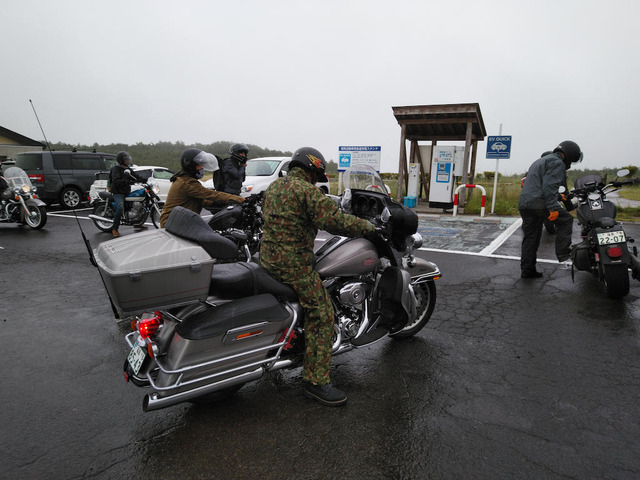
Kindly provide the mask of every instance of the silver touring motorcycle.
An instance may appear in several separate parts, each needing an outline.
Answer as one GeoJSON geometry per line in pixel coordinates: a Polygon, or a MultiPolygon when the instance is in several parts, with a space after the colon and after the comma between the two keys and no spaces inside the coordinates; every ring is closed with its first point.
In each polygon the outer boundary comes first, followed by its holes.
{"type": "MultiPolygon", "coordinates": [[[[290,287],[275,280],[255,261],[229,261],[238,257],[239,245],[212,230],[201,216],[180,207],[173,210],[164,229],[135,234],[104,242],[94,252],[94,257],[118,317],[131,317],[133,331],[126,336],[130,351],[124,363],[124,376],[127,381],[149,390],[143,400],[143,411],[151,411],[187,401],[198,403],[212,402],[233,394],[248,382],[257,380],[271,370],[301,367],[304,349],[304,311],[290,287]]],[[[315,267],[330,294],[335,310],[333,355],[341,354],[370,344],[386,336],[401,339],[413,336],[425,326],[433,312],[436,299],[435,280],[441,277],[436,264],[414,257],[413,253],[423,242],[417,231],[418,218],[414,212],[391,199],[381,179],[373,169],[356,166],[344,173],[345,193],[339,197],[333,197],[344,211],[372,221],[378,227],[373,238],[319,237],[316,242],[315,267]]]]}

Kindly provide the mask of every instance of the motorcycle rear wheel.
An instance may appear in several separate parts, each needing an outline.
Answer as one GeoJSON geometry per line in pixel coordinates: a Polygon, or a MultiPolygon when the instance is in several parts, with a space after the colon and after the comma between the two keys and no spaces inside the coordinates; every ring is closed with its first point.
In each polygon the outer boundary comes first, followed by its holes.
{"type": "Polygon", "coordinates": [[[605,292],[609,298],[616,299],[622,298],[628,294],[630,289],[629,273],[626,265],[602,265],[603,273],[603,280],[605,287],[605,292]]]}
{"type": "Polygon", "coordinates": [[[431,280],[426,282],[412,285],[417,299],[417,315],[415,321],[396,333],[392,335],[392,338],[401,339],[411,337],[420,331],[428,322],[434,310],[436,301],[436,290],[435,281],[431,280]]]}
{"type": "MultiPolygon", "coordinates": [[[[113,207],[107,203],[105,204],[100,204],[96,205],[94,209],[93,214],[99,216],[109,219],[114,219],[115,211],[113,207]]],[[[94,219],[93,221],[98,229],[104,232],[110,232],[113,227],[113,221],[109,222],[106,222],[94,219]]]]}
{"type": "Polygon", "coordinates": [[[24,223],[33,229],[40,229],[44,227],[47,221],[47,215],[45,207],[28,206],[29,213],[34,215],[25,216],[24,223]]]}

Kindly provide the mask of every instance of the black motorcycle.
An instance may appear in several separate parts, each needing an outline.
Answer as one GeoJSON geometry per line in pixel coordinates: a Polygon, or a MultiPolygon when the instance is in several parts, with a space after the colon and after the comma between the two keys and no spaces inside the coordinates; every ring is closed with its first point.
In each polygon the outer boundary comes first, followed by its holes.
{"type": "MultiPolygon", "coordinates": [[[[121,218],[121,225],[141,226],[150,218],[155,228],[159,228],[160,222],[160,217],[164,203],[161,201],[158,195],[159,189],[157,185],[150,183],[144,183],[142,187],[133,191],[125,197],[124,208],[123,214],[121,218]]],[[[116,205],[113,195],[107,191],[101,191],[99,194],[99,199],[93,203],[94,207],[93,214],[89,215],[98,229],[104,232],[110,232],[113,228],[113,220],[115,215],[116,205]]]]}
{"type": "MultiPolygon", "coordinates": [[[[621,223],[616,220],[616,205],[607,199],[607,195],[618,190],[623,186],[638,183],[640,179],[608,182],[599,175],[587,175],[576,180],[574,189],[569,193],[577,207],[577,216],[581,231],[582,242],[572,246],[571,254],[573,279],[574,269],[589,272],[604,284],[606,293],[610,298],[621,298],[629,294],[630,284],[628,271],[631,267],[633,278],[640,277],[640,263],[637,257],[637,247],[629,251],[628,243],[635,242],[626,233],[621,223]]],[[[624,169],[617,172],[618,178],[629,175],[629,169],[624,169]]]]}
{"type": "Polygon", "coordinates": [[[262,236],[262,230],[263,222],[261,214],[262,193],[247,197],[242,204],[238,204],[230,205],[219,210],[214,214],[208,222],[208,224],[214,231],[231,240],[238,246],[239,254],[239,258],[249,261],[259,250],[262,236]]]}
{"type": "Polygon", "coordinates": [[[40,229],[44,227],[47,221],[47,213],[45,207],[45,203],[37,197],[36,192],[37,188],[32,185],[28,176],[25,171],[18,167],[11,166],[5,169],[3,177],[0,177],[0,222],[10,222],[22,224],[26,224],[33,229],[40,229]]]}

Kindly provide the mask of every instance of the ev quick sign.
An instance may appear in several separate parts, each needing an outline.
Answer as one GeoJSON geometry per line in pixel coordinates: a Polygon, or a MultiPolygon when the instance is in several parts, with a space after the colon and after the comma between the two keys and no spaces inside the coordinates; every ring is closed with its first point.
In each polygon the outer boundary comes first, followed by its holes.
{"type": "Polygon", "coordinates": [[[510,158],[511,136],[489,136],[487,142],[487,146],[486,159],[506,159],[510,158]]]}
{"type": "Polygon", "coordinates": [[[381,153],[381,146],[339,146],[339,152],[338,171],[344,171],[355,165],[365,165],[370,166],[378,172],[380,171],[381,153]]]}

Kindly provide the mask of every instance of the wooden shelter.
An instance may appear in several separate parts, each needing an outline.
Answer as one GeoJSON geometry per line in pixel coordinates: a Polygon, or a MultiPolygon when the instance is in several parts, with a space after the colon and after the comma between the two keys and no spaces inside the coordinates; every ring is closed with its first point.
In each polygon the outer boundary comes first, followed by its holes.
{"type": "MultiPolygon", "coordinates": [[[[401,134],[397,201],[401,202],[408,183],[408,163],[419,163],[421,182],[429,198],[427,175],[431,174],[431,159],[427,159],[428,171],[425,170],[418,146],[418,141],[431,141],[431,145],[435,146],[438,141],[465,141],[464,164],[462,182],[466,184],[474,181],[477,150],[477,141],[483,141],[486,135],[486,130],[478,103],[468,103],[466,104],[452,104],[392,107],[394,115],[401,128],[401,134]],[[407,158],[406,141],[411,141],[410,154],[407,158]]],[[[464,198],[461,205],[464,205],[464,198]]]]}
{"type": "Polygon", "coordinates": [[[0,161],[6,160],[14,155],[25,151],[38,150],[43,149],[46,145],[42,143],[5,128],[0,126],[0,161]]]}

